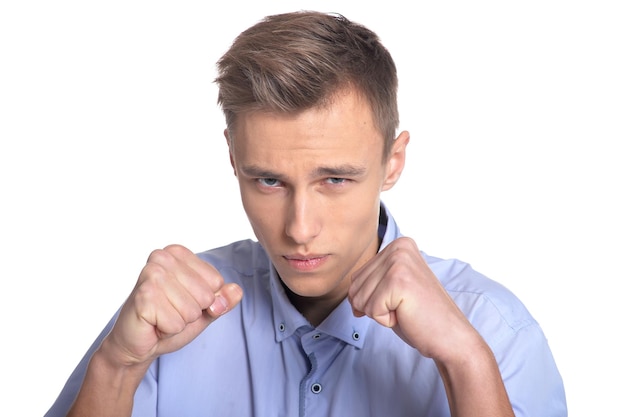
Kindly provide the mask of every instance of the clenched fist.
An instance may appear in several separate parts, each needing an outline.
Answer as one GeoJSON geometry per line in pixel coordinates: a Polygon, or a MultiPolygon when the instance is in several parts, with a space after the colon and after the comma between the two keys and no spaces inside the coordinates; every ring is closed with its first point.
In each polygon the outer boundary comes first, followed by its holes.
{"type": "Polygon", "coordinates": [[[425,356],[442,360],[450,359],[464,351],[463,346],[470,342],[481,343],[481,338],[429,268],[414,241],[406,236],[392,242],[354,274],[348,296],[356,316],[367,315],[381,324],[391,328],[407,343],[418,350],[425,356]]]}
{"type": "Polygon", "coordinates": [[[242,299],[242,290],[237,284],[224,284],[223,278],[215,268],[202,260],[184,246],[172,245],[163,249],[152,252],[138,279],[137,284],[123,306],[114,327],[107,338],[109,354],[114,353],[116,363],[126,365],[149,363],[160,355],[180,349],[191,341],[211,323],[220,316],[234,307],[242,299]]]}

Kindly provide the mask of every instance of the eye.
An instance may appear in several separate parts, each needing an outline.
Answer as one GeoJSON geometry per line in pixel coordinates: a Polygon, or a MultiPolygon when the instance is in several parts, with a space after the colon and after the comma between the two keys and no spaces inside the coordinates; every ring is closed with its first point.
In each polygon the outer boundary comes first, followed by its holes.
{"type": "Polygon", "coordinates": [[[272,188],[277,187],[281,185],[280,181],[274,178],[259,178],[256,180],[261,186],[265,187],[269,187],[272,188]]]}
{"type": "Polygon", "coordinates": [[[329,177],[331,178],[327,178],[326,181],[327,182],[333,185],[340,185],[345,183],[346,181],[347,183],[347,179],[343,178],[333,177],[329,177]]]}

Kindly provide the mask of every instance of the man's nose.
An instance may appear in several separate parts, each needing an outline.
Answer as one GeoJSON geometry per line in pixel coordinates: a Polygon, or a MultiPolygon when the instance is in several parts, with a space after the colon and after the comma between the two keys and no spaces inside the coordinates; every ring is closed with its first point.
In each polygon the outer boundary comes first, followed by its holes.
{"type": "Polygon", "coordinates": [[[286,235],[290,237],[296,244],[307,244],[317,236],[321,230],[320,213],[314,198],[304,192],[294,192],[290,204],[286,221],[285,230],[286,235]]]}

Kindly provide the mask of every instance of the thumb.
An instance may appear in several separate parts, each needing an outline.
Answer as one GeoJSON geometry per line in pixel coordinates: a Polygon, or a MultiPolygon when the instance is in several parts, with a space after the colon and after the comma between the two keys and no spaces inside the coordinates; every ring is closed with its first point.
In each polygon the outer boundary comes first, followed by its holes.
{"type": "Polygon", "coordinates": [[[234,283],[228,283],[221,287],[219,291],[215,293],[215,299],[212,305],[206,310],[209,315],[215,319],[231,310],[239,303],[243,296],[243,291],[240,286],[234,283]]]}

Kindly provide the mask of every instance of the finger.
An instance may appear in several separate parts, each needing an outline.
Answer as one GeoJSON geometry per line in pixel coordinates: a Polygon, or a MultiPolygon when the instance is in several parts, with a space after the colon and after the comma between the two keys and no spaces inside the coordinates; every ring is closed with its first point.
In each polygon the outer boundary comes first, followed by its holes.
{"type": "Polygon", "coordinates": [[[164,250],[171,254],[180,262],[186,264],[191,268],[200,272],[209,271],[215,271],[215,268],[190,250],[183,246],[179,245],[170,245],[164,248],[164,250]]]}
{"type": "MultiPolygon", "coordinates": [[[[194,321],[202,314],[202,309],[195,299],[180,283],[175,277],[175,273],[165,269],[162,265],[151,262],[144,267],[140,281],[134,290],[132,295],[138,316],[148,323],[157,328],[159,332],[166,334],[175,334],[182,330],[187,323],[194,321]]],[[[211,293],[211,303],[213,299],[213,293],[211,293]]]]}
{"type": "Polygon", "coordinates": [[[240,286],[234,283],[227,283],[216,293],[214,301],[206,311],[214,319],[222,315],[231,310],[239,303],[243,296],[243,292],[240,286]]]}
{"type": "Polygon", "coordinates": [[[377,254],[360,268],[352,274],[351,278],[351,282],[348,293],[349,298],[352,298],[353,295],[359,293],[362,287],[370,278],[374,274],[376,270],[380,269],[380,265],[384,256],[382,252],[377,254]]]}
{"type": "Polygon", "coordinates": [[[354,296],[353,304],[353,311],[361,312],[386,327],[393,327],[396,323],[396,315],[395,311],[398,305],[396,292],[384,275],[377,278],[370,279],[361,287],[361,291],[354,296]]]}
{"type": "Polygon", "coordinates": [[[223,280],[221,275],[212,265],[198,257],[195,253],[184,247],[179,245],[169,245],[163,250],[172,255],[179,265],[194,271],[208,283],[213,292],[217,291],[223,284],[223,280]]]}
{"type": "Polygon", "coordinates": [[[361,317],[365,316],[365,313],[357,309],[353,306],[352,307],[352,311],[354,316],[357,317],[361,317]]]}
{"type": "Polygon", "coordinates": [[[348,292],[348,298],[353,308],[360,312],[367,313],[365,308],[370,298],[378,286],[380,281],[383,280],[386,272],[385,258],[386,254],[382,252],[378,254],[353,274],[352,280],[348,292]]]}
{"type": "MultiPolygon", "coordinates": [[[[190,295],[196,302],[200,310],[208,308],[214,301],[214,293],[220,289],[223,284],[223,279],[221,275],[213,266],[202,260],[186,248],[179,245],[171,245],[162,250],[153,252],[149,259],[149,263],[154,263],[161,266],[165,270],[170,272],[167,277],[178,282],[190,295]]],[[[171,289],[179,291],[172,283],[171,289]]],[[[184,295],[178,294],[178,299],[184,295]]]]}
{"type": "Polygon", "coordinates": [[[392,328],[397,324],[396,307],[389,305],[390,299],[388,295],[387,297],[383,298],[376,299],[369,307],[368,305],[369,316],[380,324],[386,327],[392,328]]]}
{"type": "Polygon", "coordinates": [[[177,282],[184,291],[190,295],[197,304],[200,310],[205,310],[215,302],[215,295],[222,287],[224,283],[222,275],[212,266],[205,262],[201,261],[198,265],[202,268],[193,268],[186,264],[181,264],[176,272],[175,278],[177,282]]]}
{"type": "Polygon", "coordinates": [[[170,303],[163,303],[154,311],[154,318],[150,320],[154,326],[160,340],[171,337],[181,333],[192,323],[202,316],[202,311],[198,309],[199,313],[195,319],[185,318],[180,312],[180,308],[170,303]]]}

